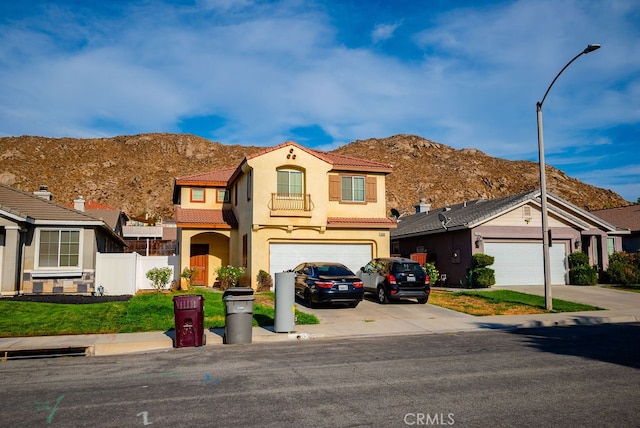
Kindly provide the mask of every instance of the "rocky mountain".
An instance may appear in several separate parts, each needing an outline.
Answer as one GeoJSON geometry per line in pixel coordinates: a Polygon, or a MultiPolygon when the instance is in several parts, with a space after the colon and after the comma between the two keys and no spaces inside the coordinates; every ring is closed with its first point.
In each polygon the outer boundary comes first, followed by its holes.
{"type": "MultiPolygon", "coordinates": [[[[175,177],[204,172],[223,167],[237,166],[245,156],[264,148],[253,146],[225,145],[192,135],[158,134],[138,135],[96,139],[52,138],[28,136],[0,138],[0,182],[28,192],[38,190],[41,185],[47,185],[57,203],[69,203],[79,196],[121,209],[131,216],[154,215],[169,219],[173,217],[172,191],[175,177]]],[[[490,157],[475,149],[458,150],[414,135],[397,135],[390,138],[359,140],[338,148],[336,153],[393,164],[393,172],[387,178],[387,207],[410,213],[421,198],[425,198],[434,208],[480,198],[495,198],[538,188],[538,163],[526,161],[511,161],[490,157]]],[[[547,167],[548,190],[587,210],[593,210],[628,205],[627,201],[614,192],[589,185],[568,176],[558,169],[547,167]]]]}

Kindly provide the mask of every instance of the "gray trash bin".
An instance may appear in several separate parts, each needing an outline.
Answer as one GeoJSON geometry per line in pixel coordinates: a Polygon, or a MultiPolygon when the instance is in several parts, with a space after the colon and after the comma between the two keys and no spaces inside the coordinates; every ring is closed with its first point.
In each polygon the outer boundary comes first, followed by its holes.
{"type": "Polygon", "coordinates": [[[275,313],[274,331],[279,333],[284,332],[289,333],[295,330],[295,280],[296,274],[293,272],[280,272],[275,274],[275,301],[274,305],[275,313]]]}
{"type": "Polygon", "coordinates": [[[253,289],[249,287],[231,287],[224,292],[222,298],[225,305],[225,323],[224,344],[244,344],[252,342],[252,331],[253,309],[254,302],[253,289]]]}

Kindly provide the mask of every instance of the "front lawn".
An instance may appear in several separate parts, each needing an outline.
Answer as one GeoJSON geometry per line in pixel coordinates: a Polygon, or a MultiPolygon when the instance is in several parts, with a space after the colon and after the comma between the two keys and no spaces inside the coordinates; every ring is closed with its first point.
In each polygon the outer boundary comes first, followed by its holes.
{"type": "MultiPolygon", "coordinates": [[[[156,331],[165,331],[174,328],[173,296],[188,293],[177,292],[175,293],[156,293],[140,294],[125,302],[111,302],[87,304],[63,304],[17,301],[6,299],[0,299],[0,337],[48,336],[53,335],[122,333],[156,331]]],[[[190,293],[204,295],[204,329],[225,327],[225,305],[222,299],[222,293],[208,290],[196,290],[190,293]]],[[[253,326],[273,326],[274,320],[273,292],[254,294],[253,326]]],[[[315,324],[319,322],[315,316],[296,311],[296,325],[315,324]]]]}
{"type": "MultiPolygon", "coordinates": [[[[507,290],[479,291],[458,291],[432,290],[429,299],[429,303],[435,305],[476,316],[537,314],[548,313],[545,308],[545,301],[543,296],[534,295],[507,290]]],[[[602,308],[556,299],[552,299],[553,307],[552,313],[602,310],[602,308]]]]}

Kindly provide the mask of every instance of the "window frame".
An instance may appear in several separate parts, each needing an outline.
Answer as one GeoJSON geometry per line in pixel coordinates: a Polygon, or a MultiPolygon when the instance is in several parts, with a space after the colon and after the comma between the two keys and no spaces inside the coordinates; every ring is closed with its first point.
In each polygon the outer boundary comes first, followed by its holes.
{"type": "Polygon", "coordinates": [[[366,192],[366,176],[362,175],[341,175],[340,178],[340,200],[344,202],[355,203],[367,203],[366,192]],[[351,184],[350,190],[351,196],[350,194],[351,199],[345,198],[345,189],[344,184],[346,180],[349,180],[351,184]],[[361,189],[356,189],[355,184],[357,180],[361,182],[361,189]],[[356,192],[361,192],[362,196],[362,199],[356,199],[356,192]]]}
{"type": "Polygon", "coordinates": [[[217,188],[216,191],[216,202],[219,203],[228,203],[230,202],[230,198],[229,191],[228,189],[217,188]],[[221,191],[222,193],[222,198],[221,195],[221,191]]]}
{"type": "Polygon", "coordinates": [[[296,196],[300,196],[305,194],[305,173],[303,170],[292,168],[278,168],[276,171],[277,178],[276,179],[276,192],[279,197],[296,196]],[[280,182],[281,173],[287,173],[287,192],[281,192],[280,190],[281,184],[285,184],[280,182]],[[299,192],[292,191],[292,181],[291,178],[292,174],[298,175],[300,179],[299,186],[297,182],[293,184],[294,187],[299,187],[299,192]]]}
{"type": "Polygon", "coordinates": [[[191,187],[190,190],[190,202],[195,203],[206,203],[206,189],[203,187],[191,187]],[[194,198],[194,190],[201,190],[202,192],[202,199],[198,199],[194,198]]]}
{"type": "Polygon", "coordinates": [[[38,228],[36,238],[36,251],[34,263],[36,270],[57,272],[64,271],[77,271],[82,270],[83,228],[61,228],[49,227],[47,228],[38,228]],[[55,266],[43,266],[42,261],[43,252],[42,249],[43,239],[42,232],[57,232],[57,237],[56,246],[57,244],[56,255],[57,260],[55,266]],[[64,232],[69,233],[77,233],[77,242],[63,242],[61,237],[64,232]],[[62,246],[65,245],[77,245],[77,252],[73,254],[71,253],[63,254],[62,246]],[[76,256],[76,264],[72,265],[61,265],[61,261],[62,257],[73,257],[76,256]]]}

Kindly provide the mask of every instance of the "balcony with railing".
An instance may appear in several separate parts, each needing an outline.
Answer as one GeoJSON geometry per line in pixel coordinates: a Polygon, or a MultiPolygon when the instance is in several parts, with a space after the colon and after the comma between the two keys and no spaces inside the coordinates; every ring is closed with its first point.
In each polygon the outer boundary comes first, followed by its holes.
{"type": "Polygon", "coordinates": [[[313,204],[309,194],[285,193],[272,193],[270,202],[269,203],[269,208],[272,216],[301,216],[310,217],[313,209],[313,204]]]}

